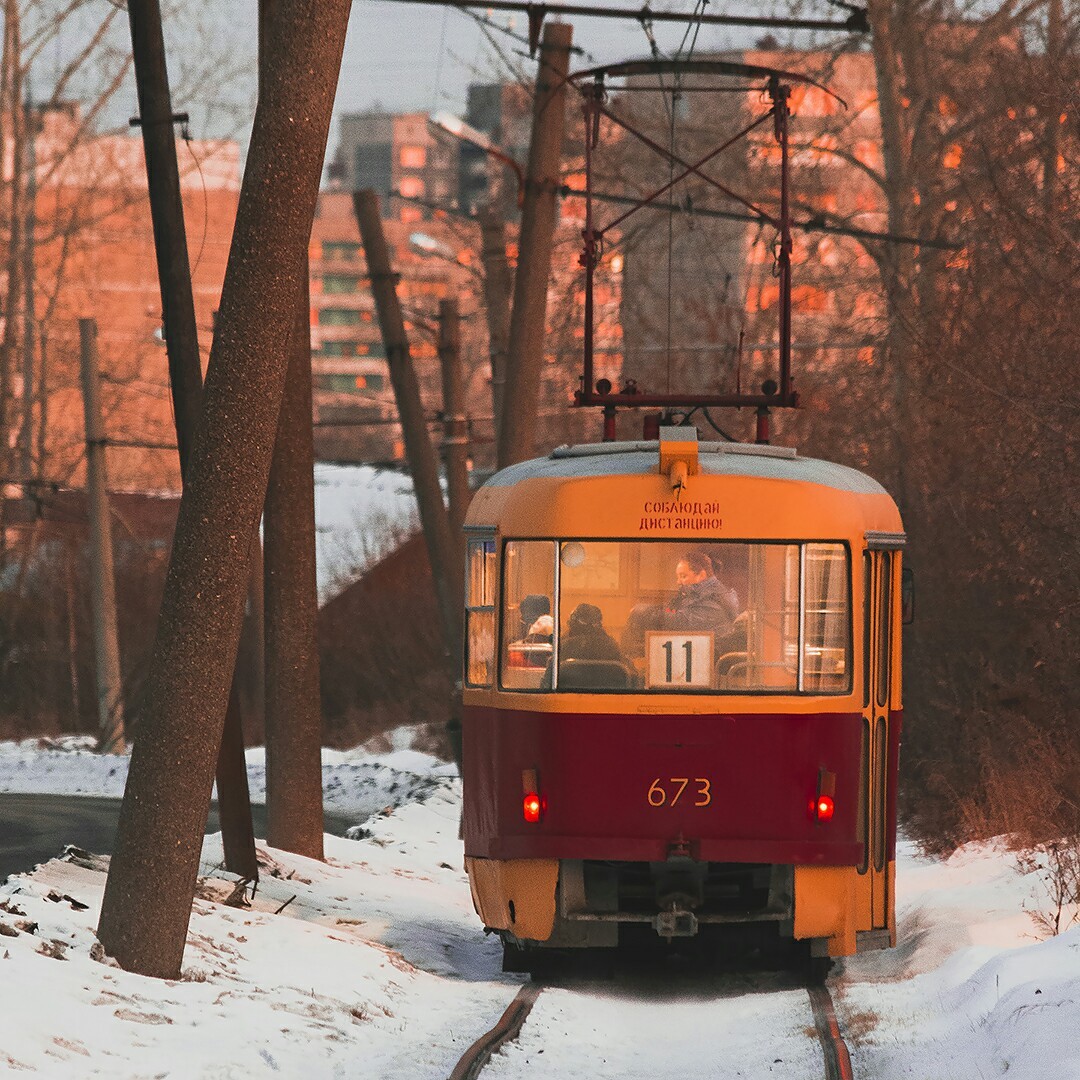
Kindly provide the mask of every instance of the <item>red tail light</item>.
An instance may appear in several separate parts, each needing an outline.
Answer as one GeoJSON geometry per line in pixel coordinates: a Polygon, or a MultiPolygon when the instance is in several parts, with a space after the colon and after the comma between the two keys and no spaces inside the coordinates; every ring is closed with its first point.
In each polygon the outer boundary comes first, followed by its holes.
{"type": "Polygon", "coordinates": [[[836,774],[823,767],[818,771],[817,794],[809,805],[810,817],[819,823],[828,822],[834,817],[834,798],[836,787],[836,774]]]}
{"type": "Polygon", "coordinates": [[[543,801],[538,793],[534,792],[529,792],[524,796],[523,805],[523,812],[524,820],[528,823],[538,823],[541,819],[543,807],[543,801]]]}

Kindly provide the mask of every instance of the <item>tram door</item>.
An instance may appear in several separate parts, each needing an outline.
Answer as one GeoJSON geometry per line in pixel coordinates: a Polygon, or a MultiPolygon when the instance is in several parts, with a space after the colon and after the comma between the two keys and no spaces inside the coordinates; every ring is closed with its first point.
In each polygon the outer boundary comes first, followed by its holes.
{"type": "Polygon", "coordinates": [[[865,838],[863,861],[869,884],[872,929],[886,928],[889,904],[888,841],[889,771],[888,767],[889,729],[893,679],[890,668],[892,652],[894,551],[885,550],[867,551],[866,576],[868,610],[865,622],[867,663],[863,666],[866,679],[864,693],[863,760],[865,801],[862,808],[864,816],[862,833],[865,838]]]}

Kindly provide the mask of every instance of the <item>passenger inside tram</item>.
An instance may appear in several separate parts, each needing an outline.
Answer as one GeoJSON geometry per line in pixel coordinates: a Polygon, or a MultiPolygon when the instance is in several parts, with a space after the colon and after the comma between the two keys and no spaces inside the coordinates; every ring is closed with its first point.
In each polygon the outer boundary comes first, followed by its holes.
{"type": "Polygon", "coordinates": [[[706,541],[695,543],[659,540],[528,540],[507,540],[502,564],[500,688],[519,691],[594,690],[781,692],[841,692],[850,682],[849,556],[841,544],[829,543],[706,541]]]}
{"type": "MultiPolygon", "coordinates": [[[[560,637],[559,660],[559,686],[564,689],[622,689],[631,685],[631,676],[618,645],[603,626],[603,613],[597,605],[581,602],[570,614],[567,629],[560,637]]],[[[541,686],[550,686],[550,668],[541,686]]]]}
{"type": "Polygon", "coordinates": [[[703,551],[692,550],[684,553],[675,565],[675,578],[678,588],[664,608],[664,628],[675,630],[709,630],[720,636],[730,632],[736,614],[737,594],[722,585],[715,573],[713,559],[703,551]]]}

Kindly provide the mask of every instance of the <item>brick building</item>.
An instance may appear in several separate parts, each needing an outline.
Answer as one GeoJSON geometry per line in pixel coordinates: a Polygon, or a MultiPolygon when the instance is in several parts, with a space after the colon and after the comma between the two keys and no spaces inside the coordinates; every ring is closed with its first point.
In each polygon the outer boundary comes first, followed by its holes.
{"type": "MultiPolygon", "coordinates": [[[[707,215],[711,209],[744,213],[746,209],[698,180],[679,183],[673,192],[674,215],[642,210],[626,260],[622,323],[625,336],[625,373],[648,390],[754,391],[778,370],[778,284],[775,277],[774,229],[707,215]]],[[[859,164],[880,169],[881,155],[873,60],[870,52],[833,53],[772,50],[723,55],[727,59],[806,74],[835,91],[836,98],[813,86],[794,84],[790,133],[792,217],[867,230],[884,228],[884,202],[880,189],[859,164]]],[[[879,284],[872,259],[858,240],[812,230],[794,229],[792,309],[793,367],[796,377],[856,358],[870,364],[882,314],[879,284]]],[[[675,105],[676,151],[691,160],[704,155],[768,108],[756,92],[744,96],[703,92],[684,94],[675,105]]],[[[709,173],[773,214],[779,207],[779,149],[768,123],[709,163],[709,173]]],[[[641,192],[658,186],[668,178],[667,164],[632,140],[622,140],[606,165],[641,192]]],[[[629,110],[646,131],[667,146],[671,119],[657,94],[628,94],[614,107],[629,110]]]]}
{"type": "MultiPolygon", "coordinates": [[[[35,146],[37,193],[33,263],[35,367],[33,387],[16,382],[16,412],[22,412],[21,398],[29,392],[33,401],[32,474],[49,483],[80,486],[83,482],[84,434],[79,369],[79,318],[96,319],[106,435],[116,442],[169,446],[175,443],[154,245],[141,137],[135,135],[85,137],[77,105],[45,112],[35,146]]],[[[209,353],[214,312],[218,306],[237,205],[240,179],[239,149],[235,142],[190,140],[177,143],[197,322],[204,362],[209,353]]],[[[109,447],[108,458],[110,485],[117,489],[174,490],[180,485],[176,451],[145,446],[109,447]]]]}

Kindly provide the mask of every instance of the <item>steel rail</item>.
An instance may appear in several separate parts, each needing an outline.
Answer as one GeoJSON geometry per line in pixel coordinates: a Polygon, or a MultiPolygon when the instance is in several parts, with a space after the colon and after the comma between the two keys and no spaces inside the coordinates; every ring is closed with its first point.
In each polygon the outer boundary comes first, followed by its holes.
{"type": "Polygon", "coordinates": [[[474,1042],[466,1051],[450,1075],[449,1080],[475,1080],[494,1053],[506,1043],[516,1038],[543,988],[541,984],[530,982],[523,985],[494,1027],[474,1042]]]}
{"type": "Polygon", "coordinates": [[[826,986],[814,986],[807,989],[814,1017],[817,1032],[824,1056],[825,1070],[825,1080],[853,1080],[853,1073],[849,1053],[840,1031],[831,996],[826,986]]]}

